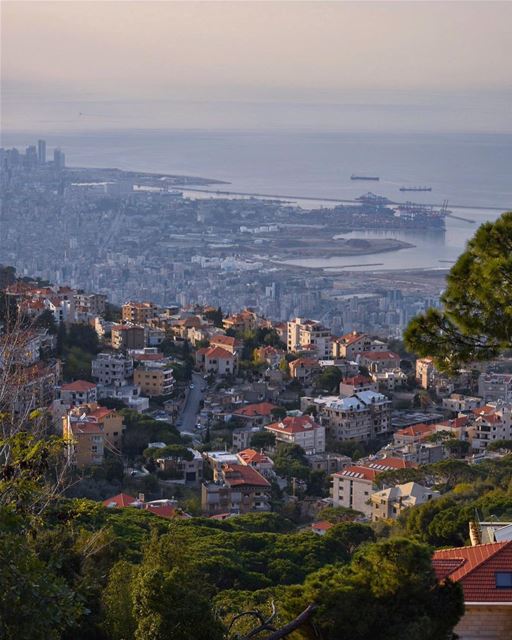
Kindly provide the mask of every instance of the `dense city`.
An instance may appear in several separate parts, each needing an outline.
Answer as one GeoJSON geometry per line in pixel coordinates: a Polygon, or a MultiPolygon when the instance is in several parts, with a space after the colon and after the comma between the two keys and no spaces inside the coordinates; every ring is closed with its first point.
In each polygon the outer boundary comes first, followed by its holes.
{"type": "MultiPolygon", "coordinates": [[[[112,303],[121,304],[128,299],[149,299],[162,306],[199,304],[217,306],[230,313],[247,306],[273,320],[285,321],[294,316],[318,317],[338,333],[361,330],[387,337],[399,337],[413,316],[438,303],[446,270],[414,270],[395,273],[299,267],[288,262],[301,257],[353,256],[353,263],[370,254],[378,263],[379,253],[414,245],[391,238],[362,239],[337,237],[346,232],[386,227],[417,230],[421,223],[388,207],[386,199],[367,194],[356,204],[309,210],[289,202],[254,198],[228,198],[209,192],[196,199],[187,188],[215,185],[215,181],[199,178],[132,173],[103,169],[66,168],[64,152],[57,148],[48,161],[44,139],[22,152],[15,149],[0,149],[2,209],[0,215],[1,246],[0,261],[17,267],[18,273],[107,295],[112,303]]],[[[443,234],[443,229],[425,227],[425,233],[443,234]]]]}
{"type": "MultiPolygon", "coordinates": [[[[321,623],[325,638],[339,638],[325,629],[354,629],[354,615],[337,604],[316,614],[325,587],[336,592],[357,583],[353,602],[360,603],[385,555],[392,554],[385,579],[395,586],[391,599],[411,591],[418,563],[424,568],[414,604],[430,611],[440,597],[450,611],[446,617],[427,614],[423,638],[438,640],[456,625],[466,639],[485,625],[500,637],[509,622],[506,593],[512,541],[512,512],[509,495],[512,442],[512,360],[509,350],[461,337],[462,366],[449,371],[442,345],[451,327],[445,322],[436,342],[414,354],[404,336],[423,314],[433,322],[454,293],[444,287],[446,270],[335,273],[285,264],[294,255],[360,254],[401,249],[391,240],[333,242],[334,234],[384,220],[388,204],[367,196],[358,204],[311,211],[277,200],[184,197],[183,191],[213,184],[208,179],[65,167],[65,154],[57,148],[49,161],[44,140],[24,152],[1,149],[2,187],[0,293],[0,452],[10,462],[4,466],[5,507],[34,518],[34,509],[45,511],[44,536],[67,536],[73,549],[63,565],[80,565],[75,576],[49,584],[67,594],[67,621],[59,623],[64,638],[266,638],[265,633],[308,628],[310,616],[321,623]],[[176,603],[188,602],[180,614],[166,606],[159,628],[186,625],[179,635],[146,635],[167,586],[156,587],[155,563],[170,562],[166,575],[176,603]],[[496,586],[478,596],[490,566],[497,568],[496,586]],[[155,605],[136,604],[157,588],[155,605]],[[192,553],[189,561],[177,549],[181,540],[192,553]],[[119,605],[122,590],[130,589],[125,610],[119,605]],[[467,592],[485,599],[468,605],[467,592]],[[194,606],[206,614],[191,616],[194,606]]],[[[417,621],[404,606],[387,616],[390,629],[398,618],[406,635],[417,621]]],[[[376,619],[368,619],[358,639],[407,637],[378,635],[376,619]]],[[[9,541],[20,562],[26,550],[9,541]]]]}

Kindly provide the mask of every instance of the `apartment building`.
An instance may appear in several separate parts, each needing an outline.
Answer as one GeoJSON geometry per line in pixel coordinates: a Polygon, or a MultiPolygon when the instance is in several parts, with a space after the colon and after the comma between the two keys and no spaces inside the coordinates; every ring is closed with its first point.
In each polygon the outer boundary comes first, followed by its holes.
{"type": "Polygon", "coordinates": [[[381,351],[370,351],[362,353],[359,360],[360,364],[368,368],[369,371],[373,373],[382,372],[392,370],[399,368],[400,362],[400,356],[393,352],[385,350],[381,351]]]}
{"type": "Polygon", "coordinates": [[[358,441],[372,439],[388,432],[391,428],[391,402],[387,397],[380,393],[372,391],[363,391],[346,398],[315,399],[315,402],[319,407],[322,424],[326,426],[328,432],[334,439],[342,441],[347,440],[354,440],[358,441]]]}
{"type": "Polygon", "coordinates": [[[102,407],[95,403],[77,406],[70,410],[63,418],[63,437],[67,445],[68,459],[75,465],[81,468],[102,463],[104,459],[104,452],[106,448],[116,453],[120,452],[122,447],[123,417],[115,411],[102,407]]]}
{"type": "Polygon", "coordinates": [[[415,482],[408,482],[373,493],[370,497],[372,513],[372,521],[376,521],[384,519],[397,519],[403,511],[403,510],[412,506],[417,506],[436,499],[441,496],[440,492],[433,490],[415,482]]]}
{"type": "Polygon", "coordinates": [[[318,321],[297,318],[287,323],[287,352],[299,352],[306,349],[321,359],[327,359],[331,357],[332,349],[332,338],[330,330],[322,325],[318,321]]]}
{"type": "Polygon", "coordinates": [[[290,377],[298,380],[302,384],[308,384],[311,380],[312,376],[321,370],[320,364],[318,360],[313,358],[305,358],[301,357],[289,363],[289,369],[290,377]]]}
{"type": "Polygon", "coordinates": [[[473,413],[476,415],[473,426],[473,432],[471,444],[472,448],[475,453],[482,453],[487,449],[488,445],[494,441],[512,439],[512,404],[499,401],[486,405],[479,409],[475,409],[473,413]]]}
{"type": "Polygon", "coordinates": [[[501,400],[506,401],[512,401],[512,374],[487,373],[483,373],[479,375],[478,384],[478,395],[482,397],[485,402],[501,400]]]}
{"type": "Polygon", "coordinates": [[[337,338],[333,339],[332,348],[332,354],[334,358],[344,358],[349,360],[353,360],[359,355],[364,352],[373,351],[383,351],[388,348],[384,342],[370,338],[367,334],[354,331],[337,338]]]}
{"type": "Polygon", "coordinates": [[[401,469],[416,466],[399,458],[386,457],[358,465],[352,465],[332,475],[332,484],[331,493],[334,506],[340,506],[353,509],[361,512],[369,519],[372,515],[371,495],[377,491],[376,480],[378,474],[388,470],[401,469]]]}
{"type": "Polygon", "coordinates": [[[80,405],[98,401],[97,400],[97,385],[91,382],[83,380],[78,380],[71,383],[63,384],[60,389],[60,398],[63,403],[67,405],[80,405]]]}
{"type": "Polygon", "coordinates": [[[222,466],[219,479],[215,482],[202,482],[201,502],[203,514],[209,516],[227,514],[243,514],[251,512],[259,512],[270,511],[270,482],[251,466],[243,464],[229,463],[222,466]]]}
{"type": "Polygon", "coordinates": [[[273,461],[265,454],[250,448],[248,448],[238,452],[237,457],[242,465],[250,466],[255,469],[266,478],[269,479],[273,478],[275,474],[273,469],[274,465],[273,461]]]}
{"type": "Polygon", "coordinates": [[[264,429],[275,435],[277,441],[301,446],[307,454],[321,453],[325,451],[325,427],[319,424],[309,415],[293,417],[289,416],[280,421],[266,425],[264,429]]]}
{"type": "Polygon", "coordinates": [[[233,353],[221,347],[215,346],[213,347],[201,348],[196,351],[196,364],[201,367],[203,371],[221,376],[226,375],[231,375],[236,372],[238,360],[237,352],[233,353]]]}
{"type": "Polygon", "coordinates": [[[111,334],[112,347],[117,350],[142,349],[145,347],[145,332],[143,327],[132,325],[118,325],[112,325],[111,334]]]}
{"type": "Polygon", "coordinates": [[[151,319],[157,316],[158,306],[151,302],[127,302],[122,307],[122,319],[124,323],[140,324],[144,325],[151,319]]]}
{"type": "Polygon", "coordinates": [[[75,309],[77,314],[81,314],[92,317],[99,316],[104,316],[106,309],[107,296],[103,294],[89,293],[74,293],[74,299],[75,309]]]}
{"type": "Polygon", "coordinates": [[[172,367],[166,361],[162,362],[158,361],[152,362],[149,361],[144,364],[140,364],[135,369],[133,374],[134,384],[138,386],[143,394],[150,397],[163,396],[167,395],[171,393],[175,383],[172,367]]]}
{"type": "Polygon", "coordinates": [[[120,385],[124,384],[133,376],[133,359],[120,353],[114,353],[107,352],[99,354],[92,362],[92,377],[96,379],[99,385],[109,385],[113,384],[120,385]]]}
{"type": "Polygon", "coordinates": [[[471,396],[467,396],[462,394],[453,393],[447,398],[443,398],[442,403],[443,409],[447,409],[454,412],[469,412],[481,407],[485,404],[483,398],[471,396]]]}
{"type": "Polygon", "coordinates": [[[434,365],[432,358],[417,358],[415,372],[416,382],[424,389],[428,389],[434,386],[437,375],[437,370],[434,365]]]}
{"type": "Polygon", "coordinates": [[[342,380],[339,386],[339,393],[340,397],[349,397],[359,392],[366,391],[378,392],[377,384],[365,376],[358,374],[358,375],[342,379],[342,380]]]}

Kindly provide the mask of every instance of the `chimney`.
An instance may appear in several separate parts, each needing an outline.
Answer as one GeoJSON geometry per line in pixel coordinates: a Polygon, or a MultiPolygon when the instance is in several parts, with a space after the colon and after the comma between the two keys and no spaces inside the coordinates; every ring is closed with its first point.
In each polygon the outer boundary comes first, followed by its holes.
{"type": "Polygon", "coordinates": [[[480,529],[478,525],[475,521],[469,521],[469,534],[472,547],[477,545],[481,543],[481,534],[480,529]]]}

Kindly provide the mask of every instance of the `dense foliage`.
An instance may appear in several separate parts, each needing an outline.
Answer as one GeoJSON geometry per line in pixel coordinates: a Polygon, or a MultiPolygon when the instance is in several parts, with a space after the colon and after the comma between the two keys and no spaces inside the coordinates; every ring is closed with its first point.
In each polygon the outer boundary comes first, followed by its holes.
{"type": "Polygon", "coordinates": [[[446,288],[441,298],[442,310],[431,309],[411,322],[405,334],[406,347],[421,356],[433,356],[439,368],[448,372],[455,372],[462,364],[477,360],[489,360],[512,346],[512,211],[502,215],[498,220],[481,225],[449,273],[446,288]]]}
{"type": "MultiPolygon", "coordinates": [[[[0,586],[4,595],[0,606],[0,632],[4,638],[43,638],[69,640],[183,640],[224,638],[231,618],[259,598],[264,609],[274,602],[280,622],[289,622],[304,605],[316,604],[315,626],[324,639],[343,638],[358,606],[366,606],[371,613],[354,638],[388,638],[392,635],[370,635],[383,608],[393,603],[388,619],[393,615],[408,628],[422,630],[418,638],[434,638],[434,630],[445,633],[460,615],[461,599],[458,589],[436,587],[431,568],[429,549],[413,541],[393,540],[376,544],[372,526],[341,520],[322,537],[296,527],[279,514],[252,514],[223,521],[200,518],[167,520],[137,508],[107,509],[100,503],[82,499],[67,500],[57,497],[53,474],[62,456],[62,445],[58,439],[45,442],[20,434],[9,443],[14,452],[10,466],[0,481],[0,586]],[[447,615],[435,616],[434,603],[447,615]],[[412,566],[422,568],[420,576],[412,574],[412,566]],[[414,601],[407,602],[406,594],[414,593],[414,601]],[[43,607],[45,615],[33,615],[43,607]]],[[[307,624],[296,637],[311,637],[307,624]]]]}

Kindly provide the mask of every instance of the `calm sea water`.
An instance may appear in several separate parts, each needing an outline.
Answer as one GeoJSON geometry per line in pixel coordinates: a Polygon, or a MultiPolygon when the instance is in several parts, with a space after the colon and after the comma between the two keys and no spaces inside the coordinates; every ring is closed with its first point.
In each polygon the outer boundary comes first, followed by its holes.
{"type": "MultiPolygon", "coordinates": [[[[396,200],[413,199],[418,202],[441,202],[447,198],[449,203],[467,205],[467,210],[453,212],[480,222],[498,217],[498,211],[472,209],[482,206],[512,209],[512,135],[476,134],[394,134],[242,132],[238,131],[138,131],[52,134],[47,136],[48,147],[60,146],[65,152],[68,165],[108,167],[201,176],[230,182],[222,189],[244,192],[351,199],[369,190],[396,200]],[[400,193],[399,186],[431,185],[432,193],[400,193]],[[349,180],[352,173],[381,176],[380,182],[357,182],[349,180]]],[[[477,225],[449,219],[446,234],[439,236],[393,234],[415,244],[417,248],[361,258],[359,264],[382,262],[381,268],[441,267],[456,259],[477,225]]],[[[34,142],[34,134],[8,132],[2,135],[2,146],[24,146],[34,142]]],[[[353,257],[315,261],[317,266],[344,266],[355,262],[353,257]]],[[[351,235],[359,237],[376,237],[376,232],[365,234],[357,232],[351,235]]]]}

